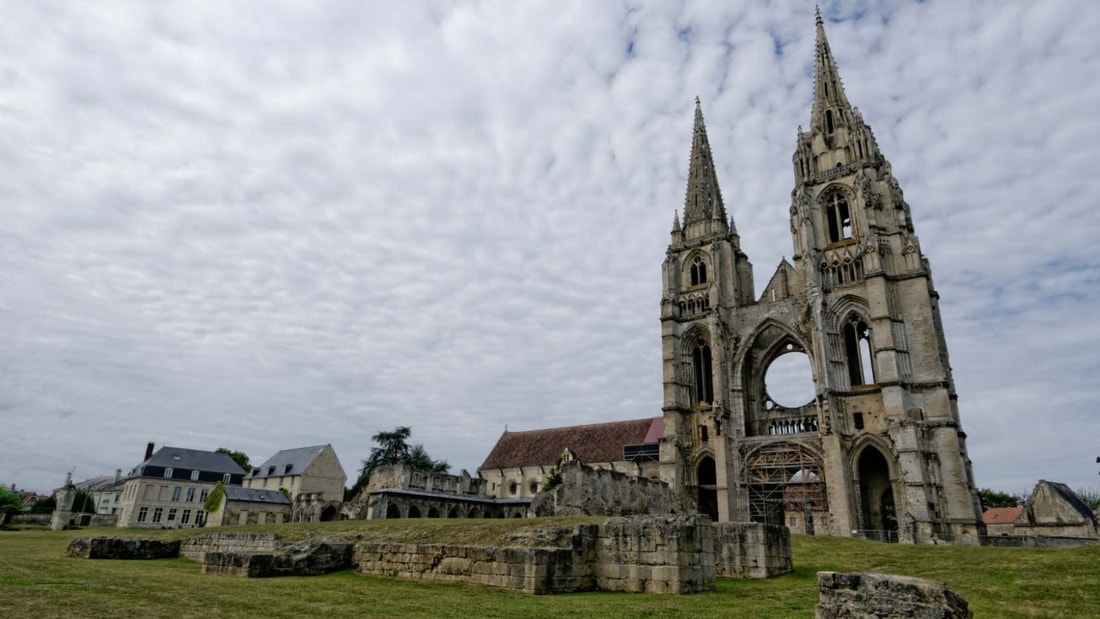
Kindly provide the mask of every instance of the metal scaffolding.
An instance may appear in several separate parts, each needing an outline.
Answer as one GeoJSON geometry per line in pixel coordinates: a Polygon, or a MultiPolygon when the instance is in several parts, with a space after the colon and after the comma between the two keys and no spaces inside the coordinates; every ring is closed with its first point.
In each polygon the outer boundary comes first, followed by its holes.
{"type": "Polygon", "coordinates": [[[751,521],[785,526],[785,515],[788,510],[802,511],[824,511],[828,509],[825,478],[820,460],[801,446],[790,443],[779,443],[761,448],[749,463],[747,483],[751,521]]]}

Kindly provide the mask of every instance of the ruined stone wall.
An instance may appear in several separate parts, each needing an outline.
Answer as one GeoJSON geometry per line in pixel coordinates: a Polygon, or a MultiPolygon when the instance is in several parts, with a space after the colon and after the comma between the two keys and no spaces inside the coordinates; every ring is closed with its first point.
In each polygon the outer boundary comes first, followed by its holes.
{"type": "Polygon", "coordinates": [[[1097,538],[1083,537],[1071,537],[1040,535],[993,535],[980,538],[982,546],[1003,547],[1048,548],[1075,548],[1094,544],[1098,542],[1097,538]]]}
{"type": "Polygon", "coordinates": [[[952,619],[968,619],[974,617],[965,599],[949,590],[941,583],[918,578],[885,574],[818,572],[819,600],[815,615],[817,619],[836,619],[854,617],[875,617],[881,619],[906,619],[917,617],[952,619]]]}
{"type": "Polygon", "coordinates": [[[181,543],[179,555],[184,558],[200,561],[204,561],[206,552],[226,552],[249,553],[274,552],[281,546],[274,533],[210,533],[199,537],[185,540],[181,543]]]}
{"type": "Polygon", "coordinates": [[[734,578],[767,578],[791,572],[793,568],[791,554],[790,531],[784,527],[759,523],[718,523],[714,525],[715,565],[718,576],[734,578]]]}
{"type": "Polygon", "coordinates": [[[460,581],[484,585],[516,589],[535,594],[562,593],[595,589],[589,562],[576,561],[575,550],[559,548],[492,547],[437,544],[361,543],[355,546],[353,561],[358,564],[358,571],[365,574],[397,576],[433,582],[460,581]]]}
{"type": "Polygon", "coordinates": [[[611,518],[599,527],[596,543],[596,585],[599,590],[675,594],[691,593],[714,590],[716,576],[714,528],[707,517],[699,515],[686,516],[652,516],[628,518],[611,518]]]}
{"type": "Polygon", "coordinates": [[[630,475],[612,470],[590,467],[577,462],[563,464],[560,469],[562,483],[548,493],[541,493],[532,503],[532,511],[538,515],[602,515],[615,516],[668,514],[682,511],[677,494],[663,481],[630,475]]]}

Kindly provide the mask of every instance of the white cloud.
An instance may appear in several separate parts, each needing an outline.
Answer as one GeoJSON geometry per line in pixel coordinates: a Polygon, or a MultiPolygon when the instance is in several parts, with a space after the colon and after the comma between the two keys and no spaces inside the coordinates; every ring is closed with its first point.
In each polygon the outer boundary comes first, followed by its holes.
{"type": "MultiPolygon", "coordinates": [[[[791,246],[786,215],[796,128],[808,121],[813,16],[795,3],[738,7],[708,3],[347,3],[226,6],[220,3],[78,5],[35,3],[10,8],[0,28],[0,214],[0,478],[45,491],[76,465],[78,478],[134,465],[147,440],[201,448],[234,447],[259,457],[298,444],[333,442],[350,474],[377,431],[407,423],[432,454],[473,470],[507,424],[514,429],[658,415],[660,410],[659,271],[674,210],[682,206],[694,95],[701,95],[722,189],[762,286],[791,246]]],[[[851,101],[860,107],[901,181],[940,291],[963,419],[979,484],[1015,491],[1041,477],[1094,485],[1099,330],[1094,324],[1100,262],[1097,184],[1091,178],[1100,142],[1099,15],[1086,2],[1022,3],[827,4],[828,32],[851,101]]]]}

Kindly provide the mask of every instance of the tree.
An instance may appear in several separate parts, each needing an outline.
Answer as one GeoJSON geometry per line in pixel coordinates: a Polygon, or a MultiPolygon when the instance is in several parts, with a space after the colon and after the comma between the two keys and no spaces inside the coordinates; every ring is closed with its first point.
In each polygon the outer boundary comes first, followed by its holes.
{"type": "Polygon", "coordinates": [[[1022,502],[1020,497],[1008,493],[998,492],[990,489],[984,488],[979,490],[979,496],[982,508],[984,510],[1001,507],[1014,507],[1022,502]]]}
{"type": "Polygon", "coordinates": [[[231,458],[243,469],[247,472],[251,470],[250,459],[244,452],[231,450],[223,447],[218,447],[215,452],[227,455],[231,458]]]}
{"type": "Polygon", "coordinates": [[[51,514],[56,508],[56,497],[52,495],[51,496],[38,499],[32,506],[30,512],[33,514],[51,514]]]}
{"type": "Polygon", "coordinates": [[[214,513],[221,507],[225,493],[223,483],[219,480],[214,488],[208,495],[204,503],[204,508],[207,513],[214,513]]]}
{"type": "Polygon", "coordinates": [[[19,494],[4,486],[0,486],[0,514],[12,514],[22,511],[23,504],[19,494]]]}
{"type": "Polygon", "coordinates": [[[1100,510],[1100,489],[1092,487],[1079,487],[1076,491],[1077,496],[1088,505],[1088,507],[1094,511],[1100,510]]]}
{"type": "Polygon", "coordinates": [[[96,508],[94,498],[90,493],[82,490],[76,490],[72,506],[72,512],[77,513],[96,513],[96,508]]]}
{"type": "Polygon", "coordinates": [[[402,463],[414,470],[445,474],[451,466],[444,460],[435,460],[430,457],[422,445],[418,444],[410,446],[408,442],[412,430],[406,426],[399,426],[391,431],[381,431],[371,438],[378,445],[372,448],[370,455],[364,462],[359,475],[353,486],[345,491],[345,500],[351,500],[368,484],[371,473],[378,468],[402,463]]]}

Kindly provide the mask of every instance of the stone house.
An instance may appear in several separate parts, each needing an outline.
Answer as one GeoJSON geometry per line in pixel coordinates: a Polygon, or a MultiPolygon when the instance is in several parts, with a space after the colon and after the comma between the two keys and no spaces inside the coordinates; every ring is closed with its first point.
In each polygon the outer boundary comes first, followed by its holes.
{"type": "Polygon", "coordinates": [[[548,475],[562,461],[578,460],[589,467],[614,471],[642,477],[659,477],[658,443],[664,431],[664,418],[652,418],[525,431],[505,431],[478,470],[478,476],[486,482],[484,491],[487,496],[504,499],[515,498],[531,498],[541,491],[548,475]]]}
{"type": "Polygon", "coordinates": [[[123,485],[117,527],[169,528],[202,526],[206,519],[204,503],[209,492],[221,481],[225,487],[240,486],[246,473],[229,455],[213,452],[166,446],[154,452],[154,443],[148,443],[144,461],[131,470],[123,485]]]}
{"type": "Polygon", "coordinates": [[[74,487],[89,494],[95,502],[95,513],[102,515],[117,515],[121,509],[122,495],[126,480],[122,476],[121,469],[117,469],[114,475],[105,475],[99,476],[75,483],[74,487]]]}
{"type": "Polygon", "coordinates": [[[294,506],[292,521],[337,520],[343,500],[344,487],[347,476],[334,450],[330,444],[281,450],[258,466],[253,468],[245,478],[243,486],[247,488],[276,491],[286,489],[294,506]]]}
{"type": "Polygon", "coordinates": [[[1095,539],[1100,538],[1097,518],[1090,508],[1064,483],[1040,480],[1022,507],[1021,512],[1013,522],[1013,535],[1060,537],[1073,537],[1095,539]]]}
{"type": "Polygon", "coordinates": [[[281,490],[266,490],[235,486],[224,486],[225,495],[219,508],[207,515],[206,526],[211,527],[234,525],[278,523],[290,521],[293,509],[293,502],[281,490]]]}
{"type": "Polygon", "coordinates": [[[799,129],[792,158],[794,180],[788,213],[793,248],[792,259],[782,260],[757,298],[752,265],[740,243],[741,235],[725,207],[700,105],[697,101],[683,213],[675,213],[662,271],[661,326],[664,396],[664,433],[660,440],[660,478],[681,492],[684,503],[720,522],[749,520],[779,525],[810,516],[816,533],[924,543],[939,540],[976,544],[984,529],[959,409],[930,262],[922,252],[909,207],[891,167],[859,110],[849,103],[819,15],[817,19],[810,125],[799,129]],[[813,477],[814,489],[791,490],[813,477]]]}
{"type": "Polygon", "coordinates": [[[1013,507],[1005,507],[991,508],[985,511],[982,516],[983,522],[985,524],[988,536],[1006,536],[1015,535],[1015,521],[1020,517],[1024,510],[1023,506],[1018,505],[1013,507]]]}

